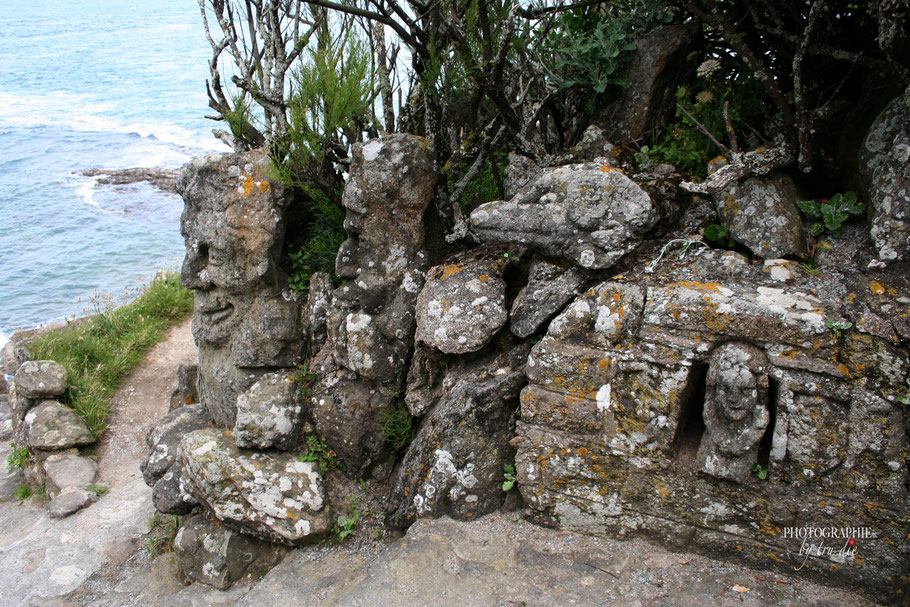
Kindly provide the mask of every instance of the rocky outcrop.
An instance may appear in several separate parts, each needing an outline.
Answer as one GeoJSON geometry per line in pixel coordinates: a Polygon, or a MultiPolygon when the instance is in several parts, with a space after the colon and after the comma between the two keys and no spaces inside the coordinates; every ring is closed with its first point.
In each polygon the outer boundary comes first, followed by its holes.
{"type": "Polygon", "coordinates": [[[870,231],[880,259],[888,261],[910,259],[910,89],[901,96],[889,103],[870,127],[860,151],[860,169],[866,199],[869,203],[870,231]]]}
{"type": "Polygon", "coordinates": [[[79,487],[73,486],[69,486],[64,489],[54,498],[49,502],[47,507],[49,516],[54,519],[68,516],[92,504],[98,500],[98,494],[79,487]]]}
{"type": "MultiPolygon", "coordinates": [[[[905,507],[907,435],[892,429],[906,427],[906,407],[900,404],[910,363],[891,336],[866,322],[881,305],[898,315],[910,311],[898,296],[870,290],[868,276],[853,274],[819,279],[747,260],[732,252],[709,251],[682,264],[661,265],[659,271],[605,282],[578,297],[550,325],[546,336],[534,347],[528,361],[529,386],[522,391],[516,462],[520,491],[539,521],[564,528],[617,537],[642,534],[672,544],[729,556],[730,542],[741,547],[736,556],[766,568],[784,563],[801,542],[782,535],[782,528],[840,524],[840,520],[877,530],[877,541],[863,543],[862,554],[836,573],[843,584],[877,579],[881,584],[910,558],[895,534],[894,521],[910,521],[905,507]],[[837,495],[836,507],[810,507],[823,495],[837,495]],[[856,330],[831,330],[843,318],[853,319],[856,330]],[[882,510],[869,511],[869,503],[882,504],[882,510]]],[[[828,560],[807,558],[828,575],[828,560]]]]}
{"type": "Polygon", "coordinates": [[[721,224],[727,228],[732,238],[749,248],[755,255],[767,259],[775,259],[787,256],[804,257],[809,256],[802,223],[797,205],[799,195],[795,184],[789,176],[779,173],[769,176],[753,177],[742,180],[716,196],[716,206],[721,224]]]}
{"type": "Polygon", "coordinates": [[[424,250],[423,215],[433,196],[436,179],[432,146],[426,139],[407,135],[392,135],[354,146],[349,180],[344,193],[346,239],[338,253],[335,273],[349,282],[332,293],[331,302],[326,302],[326,288],[313,290],[308,308],[315,341],[321,341],[323,321],[325,326],[325,341],[309,368],[320,377],[309,402],[309,412],[321,437],[338,453],[352,475],[361,475],[380,459],[386,445],[380,428],[381,414],[405,377],[415,326],[415,302],[424,282],[429,260],[424,250]]]}
{"type": "Polygon", "coordinates": [[[500,250],[487,253],[473,254],[464,258],[451,259],[446,264],[432,268],[428,273],[426,283],[417,299],[416,314],[416,341],[449,354],[472,352],[479,350],[489,343],[506,321],[508,313],[505,307],[506,285],[502,277],[507,261],[500,250]]]}
{"type": "Polygon", "coordinates": [[[243,533],[269,541],[289,545],[298,545],[318,539],[331,527],[331,520],[325,499],[322,479],[315,462],[298,462],[295,456],[288,454],[238,450],[228,432],[210,429],[191,432],[183,437],[180,446],[184,482],[189,493],[219,521],[243,533]]]}
{"type": "MultiPolygon", "coordinates": [[[[392,524],[404,528],[423,516],[437,517],[446,516],[462,520],[479,517],[500,507],[505,497],[502,487],[503,469],[508,460],[510,439],[514,432],[514,416],[518,394],[525,382],[523,367],[528,347],[519,346],[498,355],[493,354],[472,367],[473,373],[458,373],[458,378],[447,395],[427,414],[399,467],[394,481],[389,519],[392,524]]],[[[451,379],[456,373],[448,373],[451,379]]]]}
{"type": "Polygon", "coordinates": [[[48,496],[54,498],[68,487],[85,488],[94,482],[97,474],[97,462],[74,453],[60,453],[49,456],[44,462],[43,467],[46,481],[45,488],[48,496]]]}
{"type": "Polygon", "coordinates": [[[217,524],[201,514],[195,514],[188,518],[181,526],[174,540],[174,550],[182,577],[189,582],[199,582],[224,591],[236,582],[248,577],[257,579],[283,559],[287,551],[286,547],[241,534],[217,524]]]}
{"type": "Polygon", "coordinates": [[[657,207],[647,192],[621,171],[605,164],[586,163],[549,169],[507,201],[497,201],[484,204],[473,211],[470,218],[472,230],[483,241],[489,243],[516,243],[527,246],[547,256],[565,259],[585,269],[607,269],[640,244],[643,235],[657,225],[660,218],[657,207]]]}
{"type": "Polygon", "coordinates": [[[68,374],[64,366],[56,362],[48,360],[40,361],[27,361],[20,366],[16,373],[15,378],[18,394],[22,397],[30,399],[49,399],[62,395],[67,388],[68,374]]]}

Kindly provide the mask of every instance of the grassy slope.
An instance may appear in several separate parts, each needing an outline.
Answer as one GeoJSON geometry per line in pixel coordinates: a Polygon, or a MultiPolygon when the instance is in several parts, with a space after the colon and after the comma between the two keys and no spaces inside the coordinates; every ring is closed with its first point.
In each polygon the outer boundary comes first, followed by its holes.
{"type": "Polygon", "coordinates": [[[189,316],[193,306],[193,293],[181,286],[178,274],[168,274],[165,278],[154,281],[135,301],[123,306],[105,310],[87,322],[44,334],[28,345],[35,360],[51,359],[62,363],[68,370],[70,386],[63,401],[85,419],[89,428],[96,437],[100,437],[105,428],[112,395],[122,380],[139,365],[147,351],[163,338],[167,330],[189,316]]]}

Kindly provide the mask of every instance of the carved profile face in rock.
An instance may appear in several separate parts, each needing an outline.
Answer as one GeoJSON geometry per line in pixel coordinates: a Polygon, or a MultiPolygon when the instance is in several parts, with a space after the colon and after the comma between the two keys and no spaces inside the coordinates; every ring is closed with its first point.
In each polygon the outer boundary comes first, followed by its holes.
{"type": "Polygon", "coordinates": [[[763,352],[754,346],[742,343],[728,343],[717,348],[709,359],[704,410],[705,434],[702,439],[697,458],[700,469],[714,476],[731,480],[742,480],[748,476],[751,466],[756,460],[759,443],[766,430],[770,417],[768,409],[769,383],[767,358],[763,352]]]}
{"type": "Polygon", "coordinates": [[[255,151],[241,154],[217,155],[195,160],[184,168],[178,179],[178,190],[184,198],[185,206],[181,219],[181,231],[186,241],[186,253],[181,274],[183,284],[195,291],[193,334],[200,346],[220,347],[230,345],[237,366],[284,366],[259,349],[283,350],[274,343],[297,339],[297,304],[284,300],[280,292],[285,285],[276,264],[283,242],[285,228],[283,218],[288,198],[282,189],[273,185],[266,175],[269,161],[265,152],[255,151]]]}

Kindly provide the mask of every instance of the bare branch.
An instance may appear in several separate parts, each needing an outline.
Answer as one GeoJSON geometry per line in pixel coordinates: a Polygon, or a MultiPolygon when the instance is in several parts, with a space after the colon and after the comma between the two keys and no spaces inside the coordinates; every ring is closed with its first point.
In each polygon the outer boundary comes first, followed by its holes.
{"type": "Polygon", "coordinates": [[[740,151],[735,130],[732,124],[729,113],[729,100],[724,102],[723,111],[727,132],[731,145],[732,153],[738,153],[740,151]]]}
{"type": "Polygon", "coordinates": [[[769,149],[763,148],[746,153],[732,154],[729,164],[722,167],[708,177],[706,181],[702,183],[684,182],[679,185],[691,193],[710,195],[723,191],[732,184],[748,176],[766,174],[775,169],[792,164],[794,156],[786,146],[769,149]]]}
{"type": "Polygon", "coordinates": [[[694,123],[696,127],[712,141],[721,151],[726,156],[730,156],[731,150],[724,145],[696,118],[680,104],[678,102],[677,107],[688,119],[694,123]]]}
{"type": "Polygon", "coordinates": [[[804,172],[811,172],[811,138],[812,122],[809,117],[806,104],[802,73],[802,65],[813,30],[817,22],[824,0],[815,0],[810,10],[802,39],[793,60],[794,95],[796,107],[798,146],[798,166],[804,172]]]}

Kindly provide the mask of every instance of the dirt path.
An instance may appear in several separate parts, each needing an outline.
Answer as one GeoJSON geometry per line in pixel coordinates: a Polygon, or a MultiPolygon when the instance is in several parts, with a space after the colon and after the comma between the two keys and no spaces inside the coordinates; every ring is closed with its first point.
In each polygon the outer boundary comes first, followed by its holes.
{"type": "Polygon", "coordinates": [[[56,520],[49,519],[44,503],[34,498],[21,502],[0,503],[0,606],[25,605],[57,606],[73,604],[63,598],[84,584],[142,554],[142,534],[147,531],[149,518],[152,514],[151,491],[143,482],[138,467],[145,455],[144,437],[149,427],[167,411],[170,394],[176,384],[176,364],[192,361],[195,353],[188,321],[175,329],[148,354],[142,366],[129,377],[115,396],[110,427],[99,448],[100,483],[111,488],[97,503],[67,518],[56,520]]]}
{"type": "Polygon", "coordinates": [[[147,455],[145,436],[149,428],[168,411],[169,397],[176,384],[176,369],[179,364],[194,362],[197,358],[197,351],[190,329],[190,320],[171,330],[167,338],[152,349],[141,366],[128,378],[112,399],[112,414],[109,420],[109,427],[99,447],[99,482],[112,488],[139,477],[139,464],[147,455]]]}

